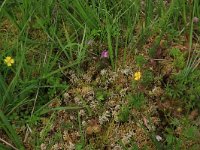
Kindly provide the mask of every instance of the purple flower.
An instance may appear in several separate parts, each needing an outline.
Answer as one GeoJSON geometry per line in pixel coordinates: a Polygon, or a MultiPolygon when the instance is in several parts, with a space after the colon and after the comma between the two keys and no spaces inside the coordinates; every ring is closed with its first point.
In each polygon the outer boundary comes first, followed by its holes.
{"type": "Polygon", "coordinates": [[[105,51],[102,51],[101,56],[101,58],[108,58],[109,56],[109,54],[107,50],[103,50],[105,51]]]}

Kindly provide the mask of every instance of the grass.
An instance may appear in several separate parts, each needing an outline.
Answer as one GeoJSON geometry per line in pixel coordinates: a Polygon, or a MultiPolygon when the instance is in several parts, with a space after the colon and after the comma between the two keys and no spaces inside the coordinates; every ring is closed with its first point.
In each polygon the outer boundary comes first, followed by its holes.
{"type": "MultiPolygon", "coordinates": [[[[9,1],[5,0],[0,3],[0,111],[0,149],[12,148],[17,149],[27,149],[28,144],[32,149],[38,148],[49,139],[49,148],[60,142],[67,143],[60,134],[66,129],[70,136],[75,136],[72,130],[80,133],[76,140],[69,139],[77,149],[104,149],[103,145],[98,145],[99,141],[106,141],[106,145],[110,145],[108,138],[113,136],[110,128],[105,127],[110,125],[119,128],[120,132],[127,130],[134,124],[128,124],[133,120],[139,123],[140,128],[145,131],[146,139],[153,149],[160,148],[171,149],[188,148],[191,143],[196,150],[200,147],[198,141],[190,135],[190,131],[194,134],[199,128],[194,111],[200,108],[198,99],[200,98],[199,77],[199,48],[200,21],[194,21],[195,17],[200,19],[200,5],[198,1],[176,0],[167,1],[135,0],[130,1],[120,0],[116,2],[103,0],[92,1],[88,0],[82,1],[77,0],[69,1],[59,0],[35,1],[23,0],[9,1]],[[140,118],[146,115],[152,117],[146,110],[150,111],[153,106],[154,100],[159,111],[155,114],[167,125],[160,125],[159,130],[151,131],[147,129],[147,123],[142,125],[140,118]],[[71,118],[76,118],[78,123],[74,120],[70,129],[61,128],[58,135],[54,138],[50,138],[52,130],[56,128],[55,121],[58,128],[67,122],[58,121],[62,112],[69,112],[71,118]],[[85,132],[84,120],[88,126],[90,119],[95,125],[101,115],[106,124],[101,125],[102,134],[88,135],[85,132]],[[11,56],[15,62],[9,68],[4,61],[7,56],[11,56]],[[142,79],[135,82],[132,76],[138,71],[142,72],[142,79]],[[178,119],[176,127],[170,124],[176,115],[181,115],[185,120],[178,119]],[[102,116],[105,110],[119,113],[118,116],[102,116]],[[175,102],[181,107],[186,106],[184,112],[176,112],[175,102]],[[101,59],[101,53],[106,49],[109,53],[109,58],[101,59]],[[159,142],[153,137],[158,134],[162,135],[163,141],[159,142]],[[114,98],[115,102],[116,109],[108,107],[114,98]],[[42,124],[42,118],[47,118],[50,117],[47,124],[42,124]],[[85,110],[87,117],[80,116],[80,110],[85,110]],[[177,135],[176,130],[181,127],[181,134],[177,135]],[[39,131],[45,132],[40,138],[39,131]],[[188,124],[188,117],[193,120],[188,124]],[[63,97],[67,92],[69,98],[63,97]],[[120,118],[118,123],[116,118],[120,118]],[[128,66],[130,68],[123,70],[128,66]]],[[[133,148],[142,148],[137,137],[132,136],[128,145],[119,140],[116,146],[120,146],[124,149],[133,148]]],[[[64,119],[69,120],[69,116],[64,119]]],[[[193,137],[198,138],[198,134],[193,137]]]]}

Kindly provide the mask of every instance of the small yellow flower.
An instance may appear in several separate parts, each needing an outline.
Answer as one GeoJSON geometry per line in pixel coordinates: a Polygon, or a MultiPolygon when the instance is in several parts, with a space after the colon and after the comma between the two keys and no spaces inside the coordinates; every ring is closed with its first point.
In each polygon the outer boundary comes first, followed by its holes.
{"type": "Polygon", "coordinates": [[[141,72],[139,71],[137,72],[135,72],[134,76],[134,80],[140,80],[141,76],[141,72]]]}
{"type": "Polygon", "coordinates": [[[13,63],[14,65],[14,59],[12,57],[8,56],[4,59],[4,63],[5,62],[7,66],[10,66],[8,67],[12,66],[13,63]]]}

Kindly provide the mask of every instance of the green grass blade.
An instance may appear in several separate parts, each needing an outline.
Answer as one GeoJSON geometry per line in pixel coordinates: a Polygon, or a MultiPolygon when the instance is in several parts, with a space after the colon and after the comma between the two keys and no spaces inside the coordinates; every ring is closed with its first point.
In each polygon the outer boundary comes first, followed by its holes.
{"type": "Polygon", "coordinates": [[[23,146],[23,145],[19,138],[17,134],[9,122],[6,117],[3,113],[1,109],[0,112],[0,121],[4,130],[15,145],[16,147],[20,149],[24,149],[23,146]]]}

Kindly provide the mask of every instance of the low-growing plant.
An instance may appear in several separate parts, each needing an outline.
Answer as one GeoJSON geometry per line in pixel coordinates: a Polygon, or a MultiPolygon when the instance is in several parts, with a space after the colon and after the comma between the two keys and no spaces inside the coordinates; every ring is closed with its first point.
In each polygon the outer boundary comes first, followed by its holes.
{"type": "Polygon", "coordinates": [[[59,75],[49,77],[48,79],[47,77],[47,82],[46,80],[48,87],[48,94],[50,98],[52,98],[56,96],[56,93],[57,95],[59,91],[63,91],[67,89],[67,83],[63,82],[62,81],[61,74],[57,74],[59,75]]]}
{"type": "Polygon", "coordinates": [[[199,70],[195,70],[187,75],[186,76],[184,69],[177,74],[173,76],[173,83],[166,86],[166,91],[167,95],[173,98],[180,98],[184,100],[188,103],[189,103],[193,106],[197,106],[199,109],[200,107],[199,101],[200,97],[200,87],[199,83],[200,79],[200,72],[199,70]]]}
{"type": "Polygon", "coordinates": [[[181,149],[181,145],[183,144],[181,140],[174,135],[172,134],[174,133],[169,133],[167,134],[166,135],[166,139],[165,143],[166,141],[166,146],[164,146],[168,149],[172,149],[177,150],[181,149]]]}
{"type": "Polygon", "coordinates": [[[194,125],[191,121],[186,118],[179,119],[175,118],[173,118],[172,123],[173,124],[175,128],[171,127],[166,128],[165,134],[164,135],[165,141],[163,141],[163,142],[165,149],[177,149],[177,150],[181,149],[185,149],[187,144],[185,143],[189,143],[188,144],[192,142],[191,149],[197,150],[196,149],[196,147],[198,147],[198,140],[199,136],[198,134],[198,130],[197,126],[194,125]],[[177,134],[176,127],[177,127],[182,130],[179,130],[178,135],[177,134]]]}
{"type": "Polygon", "coordinates": [[[142,67],[147,61],[144,57],[145,56],[139,55],[134,57],[135,59],[136,64],[138,67],[142,67]]]}
{"type": "MultiPolygon", "coordinates": [[[[86,107],[90,117],[92,113],[84,98],[81,98],[83,106],[77,107],[63,107],[49,108],[50,101],[56,97],[61,97],[61,92],[65,92],[67,87],[63,77],[66,69],[77,70],[81,68],[81,63],[85,61],[98,60],[97,56],[105,47],[110,56],[104,60],[101,66],[107,67],[111,64],[112,68],[118,70],[117,66],[126,63],[129,55],[135,50],[140,54],[149,48],[149,55],[154,58],[158,58],[160,54],[158,50],[165,50],[172,42],[176,44],[189,34],[189,38],[185,42],[189,41],[189,54],[187,64],[185,62],[185,55],[178,49],[172,49],[169,54],[174,60],[174,65],[178,71],[182,69],[187,65],[187,72],[182,71],[171,78],[166,88],[166,92],[168,96],[177,99],[185,100],[187,109],[196,106],[200,109],[200,92],[199,79],[200,74],[197,70],[199,63],[198,45],[193,52],[193,41],[199,42],[198,33],[198,22],[200,6],[198,1],[184,0],[164,1],[160,0],[156,1],[146,0],[142,1],[138,0],[126,0],[114,1],[98,0],[94,1],[88,0],[85,1],[73,0],[66,1],[62,0],[48,0],[44,1],[40,0],[35,1],[23,0],[12,1],[4,0],[0,2],[0,36],[4,38],[0,38],[0,89],[0,133],[5,134],[5,142],[0,137],[0,149],[8,149],[9,145],[5,146],[7,143],[14,146],[14,149],[24,149],[26,142],[22,142],[23,133],[18,135],[18,126],[27,127],[27,131],[31,129],[33,132],[29,134],[31,141],[26,141],[32,144],[32,149],[39,149],[40,145],[47,137],[50,141],[47,149],[51,149],[52,144],[62,139],[61,134],[62,128],[53,138],[49,138],[48,134],[51,129],[51,125],[56,118],[56,115],[45,125],[39,127],[43,127],[43,134],[40,138],[38,126],[42,116],[58,110],[78,110],[86,107]],[[168,42],[165,46],[161,46],[161,39],[168,42]],[[93,45],[88,45],[90,40],[97,42],[93,45]],[[192,21],[195,16],[197,21],[192,21]],[[120,57],[123,57],[122,64],[120,57]]],[[[135,57],[136,64],[139,69],[134,75],[134,90],[146,87],[151,85],[154,80],[154,76],[153,71],[147,70],[142,70],[146,62],[145,58],[141,55],[135,57]]],[[[128,121],[130,113],[132,107],[139,109],[145,104],[146,97],[140,92],[137,94],[130,94],[128,104],[122,105],[119,115],[119,121],[124,122],[128,121]]],[[[96,149],[96,143],[92,146],[87,146],[88,142],[82,128],[82,117],[78,117],[81,140],[75,145],[76,149],[96,149]]],[[[178,149],[180,144],[179,139],[173,133],[169,132],[166,144],[170,146],[165,149],[171,149],[176,148],[173,144],[178,144],[178,149]]],[[[99,90],[96,94],[96,99],[103,104],[107,98],[109,93],[103,90],[99,90]]],[[[184,137],[191,139],[192,133],[197,131],[192,127],[188,127],[188,131],[183,132],[184,137]]],[[[125,84],[119,84],[123,86],[118,89],[123,88],[125,84]]],[[[75,88],[72,83],[71,89],[75,88]]],[[[96,62],[94,69],[98,62],[96,62]]]]}
{"type": "Polygon", "coordinates": [[[109,94],[105,91],[100,89],[96,91],[96,99],[100,102],[104,102],[106,99],[108,95],[109,94]]]}
{"type": "Polygon", "coordinates": [[[118,119],[120,122],[127,122],[129,118],[130,110],[129,106],[125,105],[124,105],[122,106],[121,107],[121,108],[119,112],[118,119]]]}
{"type": "Polygon", "coordinates": [[[129,93],[128,97],[127,95],[128,101],[128,103],[131,108],[133,107],[137,109],[140,109],[145,103],[145,97],[143,93],[139,93],[133,94],[129,93]]]}
{"type": "Polygon", "coordinates": [[[152,72],[153,71],[147,70],[145,70],[142,75],[142,77],[141,84],[145,86],[149,86],[154,80],[154,76],[152,72]]]}
{"type": "Polygon", "coordinates": [[[185,137],[185,139],[194,141],[197,140],[198,136],[198,131],[199,133],[197,126],[189,125],[190,126],[186,126],[183,130],[183,134],[182,135],[184,139],[185,137]]]}
{"type": "Polygon", "coordinates": [[[170,57],[171,55],[174,59],[174,62],[173,63],[175,67],[179,69],[183,69],[185,66],[185,60],[184,55],[180,50],[176,48],[172,48],[170,51],[170,57]]]}

